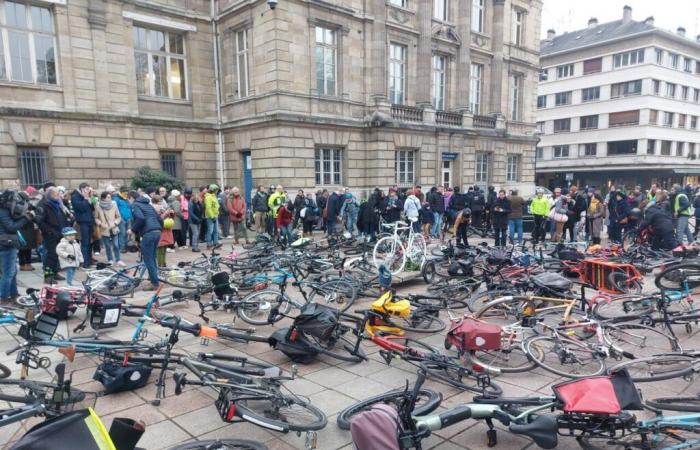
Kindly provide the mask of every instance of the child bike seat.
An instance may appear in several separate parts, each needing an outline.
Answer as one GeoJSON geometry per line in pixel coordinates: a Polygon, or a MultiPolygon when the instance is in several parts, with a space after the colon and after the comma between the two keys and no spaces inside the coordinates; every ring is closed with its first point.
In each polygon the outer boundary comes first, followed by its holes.
{"type": "Polygon", "coordinates": [[[526,436],[533,440],[539,447],[546,449],[553,449],[557,447],[558,443],[558,424],[556,418],[550,415],[541,415],[536,417],[533,421],[525,425],[511,424],[508,429],[513,433],[526,436]]]}
{"type": "Polygon", "coordinates": [[[372,303],[372,310],[381,313],[385,313],[393,316],[408,317],[410,313],[411,306],[409,300],[402,300],[394,301],[392,291],[387,291],[378,299],[372,303]]]}

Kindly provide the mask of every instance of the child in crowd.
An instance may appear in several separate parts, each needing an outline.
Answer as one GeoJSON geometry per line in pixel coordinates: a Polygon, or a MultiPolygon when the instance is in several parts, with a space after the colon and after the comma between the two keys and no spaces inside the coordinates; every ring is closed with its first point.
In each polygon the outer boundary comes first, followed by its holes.
{"type": "Polygon", "coordinates": [[[432,211],[428,202],[424,202],[420,211],[419,212],[419,218],[422,228],[422,232],[425,238],[428,239],[430,235],[430,230],[434,222],[434,216],[432,211]]]}
{"type": "Polygon", "coordinates": [[[66,276],[66,282],[68,286],[72,286],[75,272],[77,267],[80,267],[84,261],[80,245],[76,240],[77,232],[73,227],[66,227],[62,229],[62,238],[56,249],[60,265],[66,276]]]}

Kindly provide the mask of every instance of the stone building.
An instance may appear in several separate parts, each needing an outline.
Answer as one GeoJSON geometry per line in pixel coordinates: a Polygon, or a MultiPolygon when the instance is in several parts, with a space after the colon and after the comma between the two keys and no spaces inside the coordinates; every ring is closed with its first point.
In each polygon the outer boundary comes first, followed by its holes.
{"type": "Polygon", "coordinates": [[[165,169],[195,186],[214,181],[247,187],[280,183],[292,190],[346,185],[358,190],[391,185],[471,184],[509,186],[532,183],[534,176],[534,110],[536,97],[541,0],[281,0],[273,11],[264,0],[95,0],[0,1],[0,178],[4,185],[30,184],[49,179],[70,187],[84,180],[96,185],[127,183],[138,165],[165,169]]]}

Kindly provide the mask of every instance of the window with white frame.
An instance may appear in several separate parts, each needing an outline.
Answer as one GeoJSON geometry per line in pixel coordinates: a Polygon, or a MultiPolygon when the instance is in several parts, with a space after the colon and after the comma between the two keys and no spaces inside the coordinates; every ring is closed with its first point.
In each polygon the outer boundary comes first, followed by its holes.
{"type": "Polygon", "coordinates": [[[672,68],[676,69],[678,68],[679,60],[679,54],[670,53],[668,54],[669,64],[672,68]]]}
{"type": "Polygon", "coordinates": [[[448,4],[449,0],[434,0],[434,18],[443,21],[448,21],[448,4]]]}
{"type": "Polygon", "coordinates": [[[337,47],[337,41],[336,30],[318,26],[315,28],[316,56],[316,82],[318,94],[332,96],[336,95],[337,91],[336,86],[336,69],[337,47]]]}
{"type": "Polygon", "coordinates": [[[559,79],[564,78],[570,77],[574,75],[574,64],[564,64],[566,65],[561,65],[556,67],[557,78],[559,79]]]}
{"type": "Polygon", "coordinates": [[[656,79],[652,80],[653,92],[654,95],[660,95],[660,87],[661,83],[660,80],[654,80],[656,79]]]}
{"type": "Polygon", "coordinates": [[[640,95],[642,90],[642,80],[635,80],[626,82],[611,84],[611,98],[623,97],[628,96],[636,95],[640,95]]]}
{"type": "Polygon", "coordinates": [[[655,153],[656,144],[656,140],[650,139],[648,139],[647,142],[647,154],[650,155],[654,155],[655,153]]]}
{"type": "Polygon", "coordinates": [[[579,126],[580,130],[584,130],[597,129],[598,127],[598,115],[591,115],[585,116],[580,117],[580,122],[579,126]]]}
{"type": "Polygon", "coordinates": [[[697,103],[700,102],[700,89],[695,88],[694,91],[693,97],[693,101],[697,103]]]}
{"type": "Polygon", "coordinates": [[[556,158],[568,158],[569,156],[569,145],[562,145],[558,146],[554,146],[553,149],[553,157],[556,158]]]}
{"type": "Polygon", "coordinates": [[[512,43],[518,46],[523,46],[523,36],[525,13],[523,10],[517,9],[513,9],[512,27],[513,25],[512,34],[512,43]]]}
{"type": "Polygon", "coordinates": [[[178,33],[146,28],[139,26],[133,26],[135,57],[135,62],[137,85],[137,91],[139,95],[177,99],[187,99],[186,78],[186,61],[184,41],[184,36],[178,33]]]}
{"type": "Polygon", "coordinates": [[[541,95],[537,97],[537,108],[539,109],[546,108],[547,106],[547,96],[545,95],[541,95]]]}
{"type": "Polygon", "coordinates": [[[396,104],[404,104],[406,100],[406,94],[405,90],[406,80],[406,66],[407,46],[392,43],[390,44],[389,67],[389,98],[391,103],[396,104]]]}
{"type": "Polygon", "coordinates": [[[566,92],[555,93],[555,106],[562,106],[571,104],[572,94],[571,90],[566,92]]]}
{"type": "Polygon", "coordinates": [[[594,87],[586,88],[582,89],[582,102],[588,102],[598,100],[600,99],[600,88],[601,87],[598,86],[594,87]]]}
{"type": "Polygon", "coordinates": [[[395,167],[395,181],[398,186],[413,186],[415,181],[415,168],[416,150],[396,150],[395,167]]]}
{"type": "Polygon", "coordinates": [[[664,52],[662,49],[657,49],[659,48],[655,49],[656,63],[656,64],[661,65],[663,64],[663,60],[664,52]]]}
{"type": "Polygon", "coordinates": [[[521,108],[521,104],[522,84],[523,76],[518,74],[512,74],[511,77],[511,110],[510,119],[515,121],[522,120],[521,108]]]}
{"type": "Polygon", "coordinates": [[[390,0],[390,4],[396,6],[407,8],[408,4],[408,0],[390,0]]]}
{"type": "Polygon", "coordinates": [[[545,69],[543,68],[539,70],[539,81],[547,81],[548,79],[548,69],[545,69]]]}
{"type": "Polygon", "coordinates": [[[342,184],[342,158],[343,154],[342,149],[336,148],[317,148],[315,151],[315,181],[316,185],[338,185],[342,184]]]}
{"type": "Polygon", "coordinates": [[[681,99],[684,100],[688,100],[689,92],[689,88],[686,86],[682,86],[681,89],[681,99]]]}
{"type": "Polygon", "coordinates": [[[538,160],[542,160],[544,156],[544,149],[545,148],[537,146],[535,150],[535,159],[538,160]]]}
{"type": "Polygon", "coordinates": [[[490,153],[476,153],[475,170],[475,183],[489,183],[489,171],[490,153]]]}
{"type": "Polygon", "coordinates": [[[472,0],[471,28],[474,32],[484,33],[484,10],[485,0],[472,0]]]}
{"type": "Polygon", "coordinates": [[[484,66],[481,64],[472,63],[470,69],[470,109],[473,114],[480,114],[481,110],[482,94],[482,87],[484,66]]]}
{"type": "Polygon", "coordinates": [[[515,182],[519,181],[519,173],[520,159],[520,155],[508,155],[507,159],[506,172],[506,182],[515,182]]]}
{"type": "Polygon", "coordinates": [[[672,83],[666,83],[666,96],[668,97],[675,98],[676,92],[676,84],[672,83]]]}
{"type": "Polygon", "coordinates": [[[446,71],[447,60],[445,56],[439,55],[433,55],[432,62],[433,66],[432,69],[432,101],[433,107],[437,110],[445,110],[446,71]]]}
{"type": "Polygon", "coordinates": [[[58,85],[57,73],[56,42],[53,14],[49,8],[18,2],[0,1],[0,80],[7,80],[20,82],[58,85]]]}
{"type": "Polygon", "coordinates": [[[248,97],[249,93],[248,64],[249,59],[248,54],[248,34],[247,30],[240,30],[233,33],[236,71],[237,85],[236,98],[243,98],[248,97]]]}
{"type": "Polygon", "coordinates": [[[640,64],[644,62],[644,51],[645,50],[641,49],[620,53],[613,55],[613,64],[614,68],[624,67],[626,66],[640,64]]]}
{"type": "Polygon", "coordinates": [[[570,132],[571,126],[571,120],[570,118],[566,118],[564,119],[557,119],[553,121],[554,128],[553,129],[554,133],[557,133],[570,132]]]}
{"type": "Polygon", "coordinates": [[[693,69],[693,60],[689,58],[684,58],[684,71],[690,73],[692,73],[693,69]]]}

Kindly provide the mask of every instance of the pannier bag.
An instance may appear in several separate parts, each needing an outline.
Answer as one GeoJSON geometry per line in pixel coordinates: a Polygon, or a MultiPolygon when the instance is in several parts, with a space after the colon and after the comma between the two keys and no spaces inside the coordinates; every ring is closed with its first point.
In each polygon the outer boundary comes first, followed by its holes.
{"type": "Polygon", "coordinates": [[[314,303],[308,303],[301,308],[301,312],[294,320],[294,324],[300,331],[324,341],[329,339],[332,335],[339,321],[339,312],[332,308],[322,305],[314,303]]]}
{"type": "Polygon", "coordinates": [[[125,365],[119,363],[109,362],[102,362],[96,369],[93,379],[100,382],[104,386],[106,395],[118,392],[134,390],[146,385],[153,369],[145,364],[137,363],[129,363],[125,365]]]}
{"type": "Polygon", "coordinates": [[[301,333],[293,333],[290,328],[285,328],[276,331],[270,336],[269,341],[270,345],[277,350],[281,351],[295,363],[308,364],[314,361],[318,352],[301,333]]]}
{"type": "Polygon", "coordinates": [[[643,410],[642,400],[628,372],[624,370],[611,375],[590,377],[566,382],[553,386],[553,390],[557,399],[563,403],[563,411],[569,413],[602,414],[617,415],[623,410],[643,410]]]}
{"type": "Polygon", "coordinates": [[[496,350],[501,348],[501,329],[500,325],[479,321],[468,317],[453,322],[447,335],[446,340],[457,348],[463,351],[484,350],[496,350]]]}
{"type": "Polygon", "coordinates": [[[393,406],[386,404],[378,404],[372,406],[370,409],[359,414],[354,417],[351,422],[351,432],[353,442],[358,450],[401,450],[399,443],[399,438],[401,427],[398,412],[393,406]]]}
{"type": "Polygon", "coordinates": [[[33,427],[13,446],[11,450],[43,450],[47,449],[56,450],[106,450],[110,449],[123,450],[133,450],[145,430],[144,425],[125,418],[115,418],[108,434],[104,424],[91,408],[66,413],[38,424],[33,427]]]}

